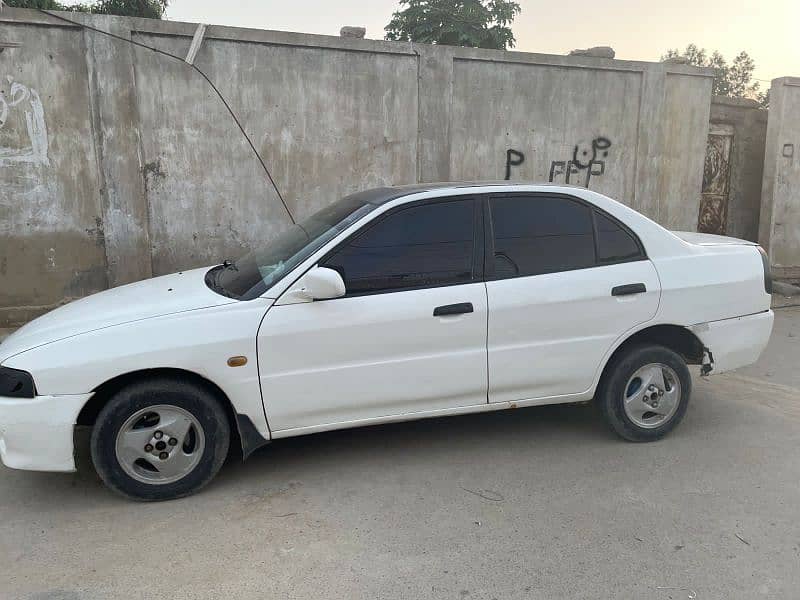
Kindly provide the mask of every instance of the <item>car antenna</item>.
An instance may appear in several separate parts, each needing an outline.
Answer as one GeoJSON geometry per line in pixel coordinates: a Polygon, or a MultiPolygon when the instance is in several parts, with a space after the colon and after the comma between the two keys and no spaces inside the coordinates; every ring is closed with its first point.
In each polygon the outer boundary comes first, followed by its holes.
{"type": "MultiPolygon", "coordinates": [[[[253,152],[275,191],[285,210],[292,224],[298,224],[289,208],[267,166],[235,112],[224,96],[209,77],[194,62],[194,57],[199,47],[199,43],[205,30],[205,25],[199,25],[189,52],[186,58],[171,53],[80,22],[54,13],[44,9],[36,9],[41,13],[84,29],[105,35],[174,59],[186,64],[200,74],[220,99],[253,152]]],[[[0,0],[0,6],[2,6],[2,0],[0,0]]]]}

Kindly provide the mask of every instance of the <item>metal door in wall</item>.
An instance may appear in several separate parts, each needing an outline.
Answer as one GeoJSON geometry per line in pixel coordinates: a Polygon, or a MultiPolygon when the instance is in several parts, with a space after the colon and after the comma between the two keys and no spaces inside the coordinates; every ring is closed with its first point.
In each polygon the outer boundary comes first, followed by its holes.
{"type": "Polygon", "coordinates": [[[725,124],[716,124],[712,123],[708,137],[704,168],[702,191],[697,229],[699,232],[725,235],[727,227],[728,202],[730,183],[730,158],[733,141],[733,126],[725,124]]]}

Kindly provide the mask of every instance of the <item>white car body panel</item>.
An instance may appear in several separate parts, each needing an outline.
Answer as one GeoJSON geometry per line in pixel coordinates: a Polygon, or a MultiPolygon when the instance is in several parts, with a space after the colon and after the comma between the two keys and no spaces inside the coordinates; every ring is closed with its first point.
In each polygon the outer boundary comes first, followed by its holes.
{"type": "Polygon", "coordinates": [[[70,472],[75,470],[73,450],[73,438],[75,421],[80,411],[93,394],[41,396],[34,398],[0,398],[0,458],[6,466],[17,469],[62,472],[70,472]]]}
{"type": "Polygon", "coordinates": [[[213,292],[204,283],[205,268],[158,277],[107,290],[60,307],[29,323],[16,331],[0,345],[0,363],[17,353],[29,350],[41,345],[112,326],[178,313],[203,307],[219,306],[234,303],[234,299],[226,298],[213,292]]]}
{"type": "Polygon", "coordinates": [[[262,392],[272,431],[277,431],[428,410],[438,410],[485,403],[487,382],[486,341],[487,300],[484,283],[469,284],[274,306],[264,319],[258,337],[262,392]],[[473,303],[474,312],[460,315],[433,317],[434,307],[463,302],[473,303]]]}
{"type": "Polygon", "coordinates": [[[771,310],[750,315],[698,324],[690,328],[708,349],[718,349],[713,354],[713,374],[719,374],[751,364],[758,360],[762,350],[767,345],[773,326],[774,314],[771,310]]]}
{"type": "Polygon", "coordinates": [[[619,264],[486,282],[490,307],[488,332],[489,402],[517,401],[586,393],[592,389],[596,367],[620,335],[652,319],[659,308],[660,285],[657,273],[649,259],[619,264]],[[611,296],[613,286],[643,282],[648,290],[643,294],[611,296]]]}
{"type": "MultiPolygon", "coordinates": [[[[91,394],[99,385],[121,375],[145,369],[177,369],[198,375],[219,387],[232,403],[237,413],[247,415],[264,438],[270,439],[259,387],[255,332],[272,301],[266,298],[248,302],[236,302],[215,307],[199,308],[91,331],[17,354],[3,362],[4,366],[33,373],[38,395],[53,396],[91,394]],[[226,360],[232,356],[246,356],[248,363],[240,367],[229,367],[226,360]]],[[[4,418],[0,412],[0,424],[4,418]]]]}
{"type": "Polygon", "coordinates": [[[383,204],[323,246],[254,301],[237,301],[212,292],[204,283],[205,268],[117,288],[77,301],[26,325],[0,345],[0,365],[30,372],[38,394],[33,400],[0,398],[0,447],[4,463],[23,469],[72,470],[71,433],[80,408],[99,386],[118,376],[147,369],[181,369],[210,381],[226,395],[236,413],[247,416],[264,440],[338,428],[428,417],[590,399],[613,352],[633,334],[655,325],[679,325],[695,333],[714,358],[713,374],[754,362],[766,344],[772,327],[771,297],[765,290],[761,257],[751,242],[693,233],[672,233],[624,205],[589,190],[559,185],[487,184],[414,190],[383,204]],[[335,246],[365,224],[398,205],[429,198],[497,193],[549,191],[581,198],[617,218],[637,234],[647,252],[647,260],[482,283],[307,302],[294,295],[297,280],[335,246]],[[475,313],[434,319],[434,306],[472,301],[475,313]],[[648,292],[634,296],[611,297],[612,286],[644,282],[648,292]],[[230,356],[247,356],[246,366],[228,367],[230,356]],[[36,435],[36,450],[20,450],[19,444],[36,435]]]}

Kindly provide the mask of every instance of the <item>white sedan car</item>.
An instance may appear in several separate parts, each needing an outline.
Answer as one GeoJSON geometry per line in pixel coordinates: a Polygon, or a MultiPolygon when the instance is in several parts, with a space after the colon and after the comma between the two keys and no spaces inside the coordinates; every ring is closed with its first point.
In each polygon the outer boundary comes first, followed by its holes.
{"type": "Polygon", "coordinates": [[[710,235],[671,232],[624,205],[584,188],[475,182],[373,189],[341,199],[239,260],[126,285],[68,304],[26,325],[0,345],[0,456],[9,468],[54,471],[74,471],[73,434],[76,425],[92,426],[91,453],[96,471],[110,488],[133,499],[172,499],[197,491],[216,475],[233,444],[240,444],[244,457],[271,440],[328,430],[397,421],[593,399],[613,431],[629,441],[656,441],[677,425],[686,413],[692,382],[687,364],[699,365],[703,374],[719,373],[754,362],[768,342],[773,322],[769,263],[762,249],[752,242],[710,235]]]}

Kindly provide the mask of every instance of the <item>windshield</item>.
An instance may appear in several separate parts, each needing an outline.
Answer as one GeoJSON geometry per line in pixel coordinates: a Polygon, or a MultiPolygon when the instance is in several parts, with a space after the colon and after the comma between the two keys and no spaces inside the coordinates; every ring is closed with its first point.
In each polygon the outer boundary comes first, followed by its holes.
{"type": "Polygon", "coordinates": [[[290,271],[350,225],[377,207],[365,201],[364,194],[355,194],[338,200],[297,224],[294,224],[264,246],[253,250],[234,262],[227,261],[209,271],[206,276],[206,282],[209,287],[220,294],[241,300],[251,300],[261,295],[290,271]]]}

